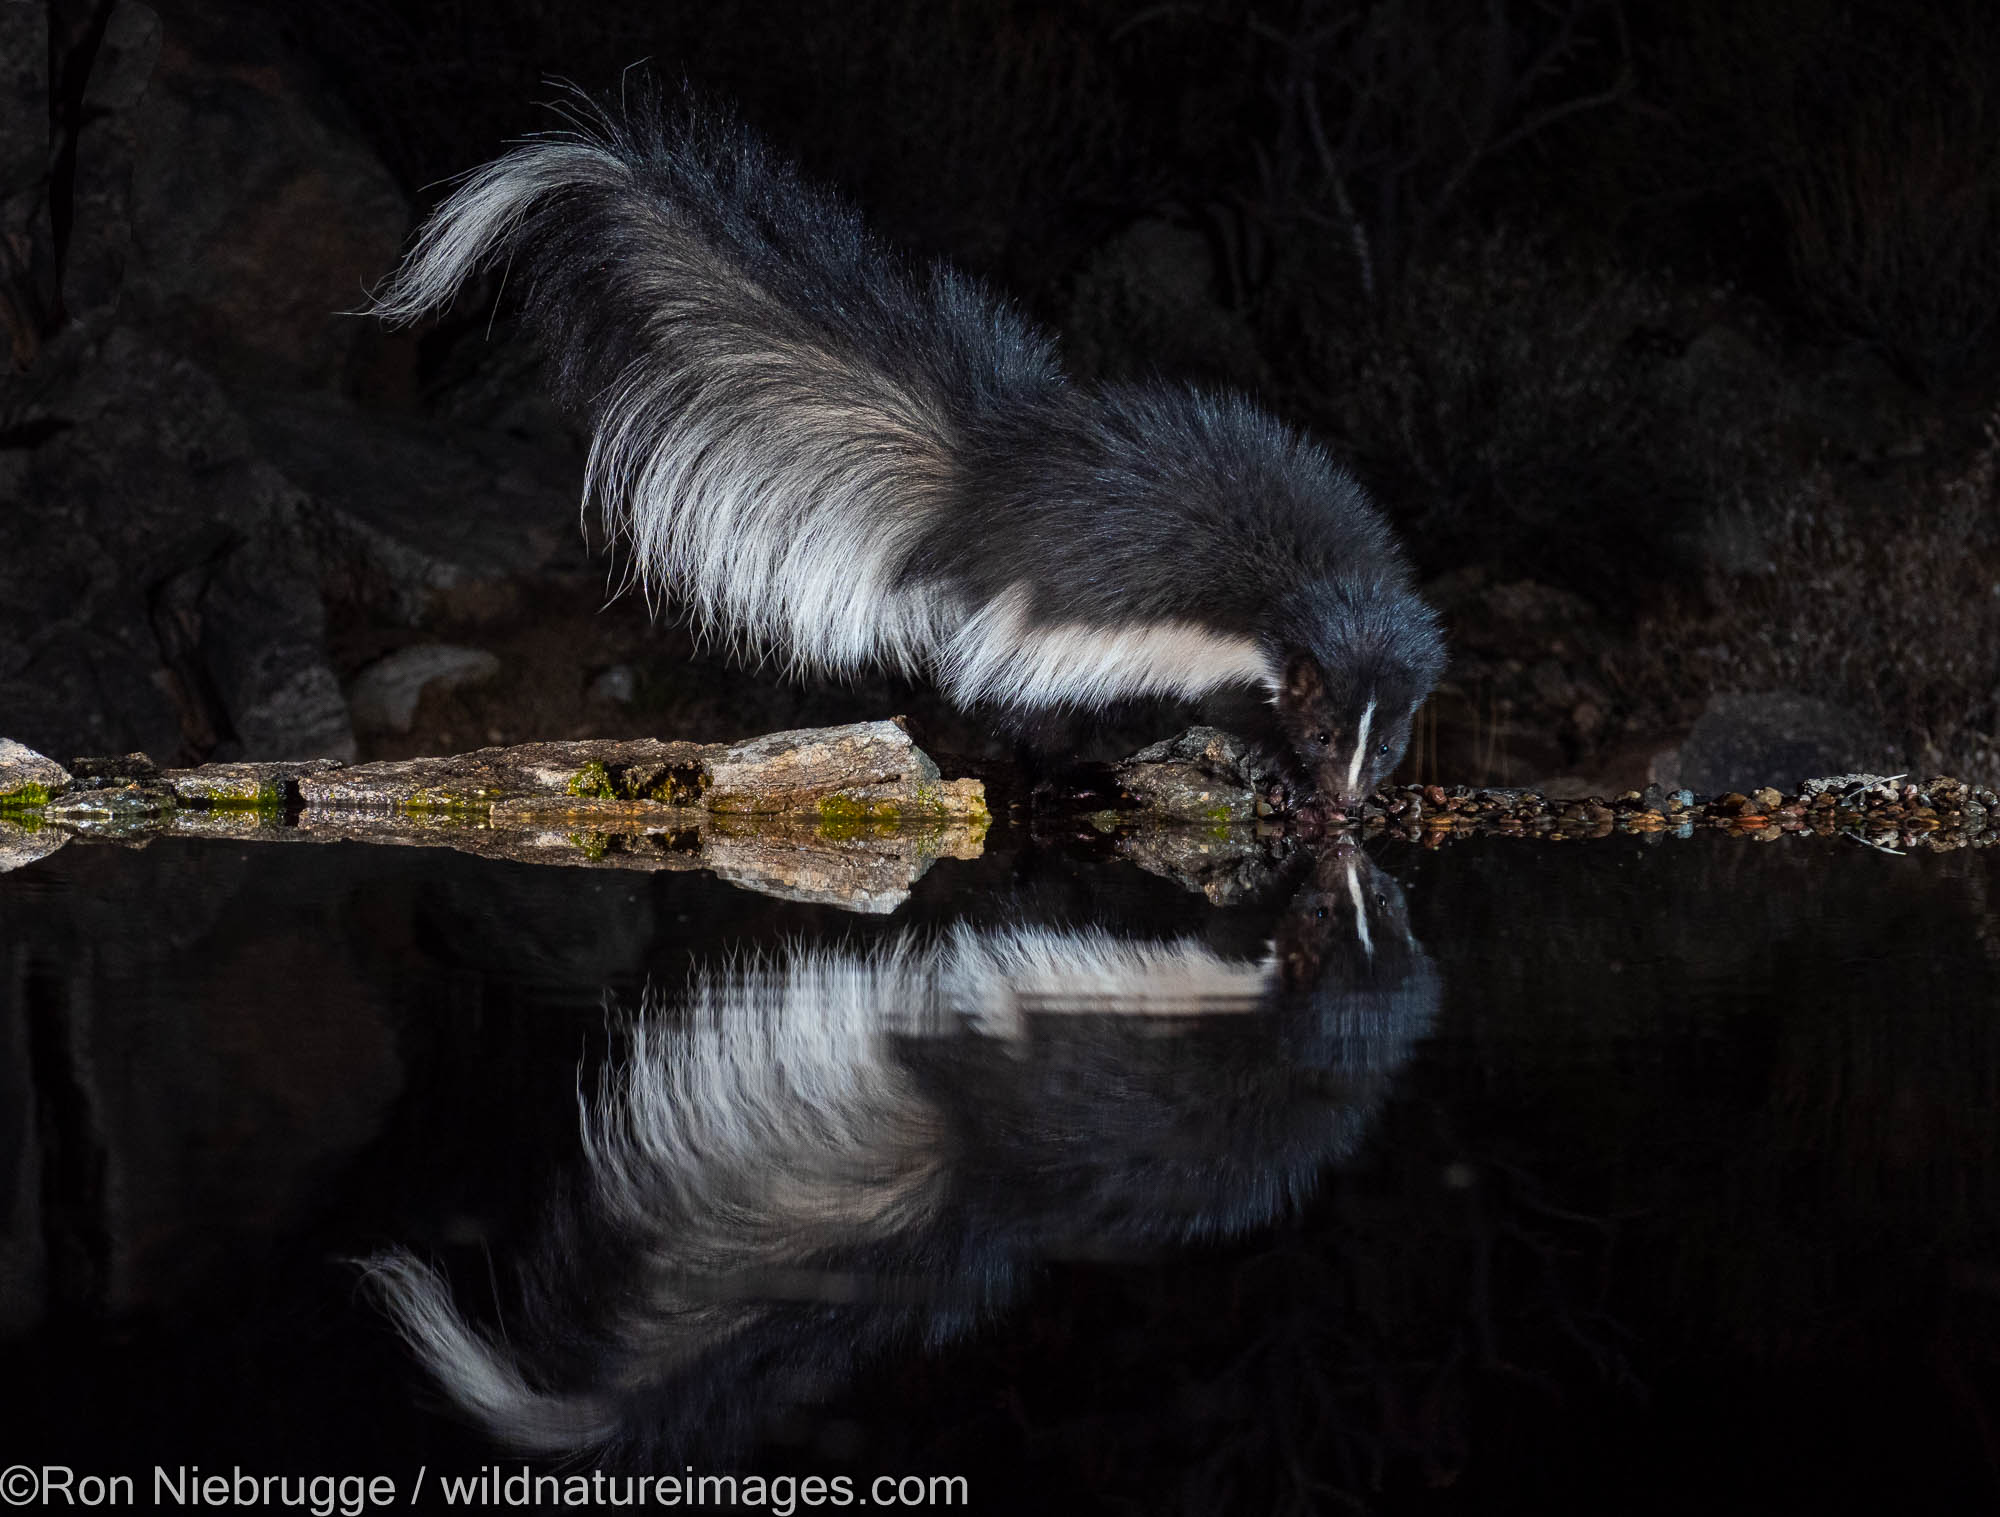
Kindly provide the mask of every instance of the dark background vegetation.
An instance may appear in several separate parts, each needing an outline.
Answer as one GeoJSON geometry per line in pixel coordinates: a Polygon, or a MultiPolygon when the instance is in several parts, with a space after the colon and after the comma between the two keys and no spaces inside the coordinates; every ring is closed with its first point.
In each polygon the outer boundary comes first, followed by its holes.
{"type": "MultiPolygon", "coordinates": [[[[1787,691],[1824,700],[1909,768],[2000,776],[2000,545],[1993,468],[2000,277],[2000,33],[1982,0],[1694,0],[1637,6],[1609,0],[1203,0],[890,0],[562,4],[547,0],[280,0],[257,12],[266,29],[227,27],[227,7],[164,3],[169,47],[282,51],[288,78],[376,154],[417,214],[511,139],[551,126],[552,78],[614,91],[635,61],[728,99],[785,152],[849,193],[894,242],[976,271],[1061,334],[1070,366],[1087,377],[1161,371],[1248,390],[1343,451],[1402,527],[1452,631],[1455,661],[1423,752],[1445,778],[1641,777],[1719,692],[1787,691]]],[[[587,577],[498,610],[328,592],[326,636],[338,679],[418,634],[499,646],[514,675],[479,690],[431,693],[407,749],[707,719],[748,687],[685,670],[686,646],[619,609],[596,621],[603,584],[587,577]],[[608,719],[583,697],[592,658],[638,671],[638,706],[608,719]],[[558,627],[568,666],[553,674],[547,628],[558,627]]],[[[364,410],[501,429],[573,450],[576,438],[532,409],[533,362],[496,339],[490,288],[402,350],[388,342],[329,378],[364,410]]],[[[795,693],[746,707],[773,720],[831,710],[795,693]]],[[[229,749],[232,718],[209,714],[210,749],[229,749]]],[[[362,732],[364,751],[392,751],[399,739],[362,732]]],[[[859,700],[917,700],[884,687],[859,700]]]]}

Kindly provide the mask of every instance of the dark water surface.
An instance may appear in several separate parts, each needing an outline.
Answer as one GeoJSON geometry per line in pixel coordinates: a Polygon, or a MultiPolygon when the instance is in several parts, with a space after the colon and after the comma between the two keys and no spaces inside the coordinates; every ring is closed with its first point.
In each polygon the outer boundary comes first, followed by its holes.
{"type": "Polygon", "coordinates": [[[771,901],[698,876],[540,869],[435,850],[272,844],[75,845],[0,880],[0,1463],[133,1476],[141,1507],[164,1469],[389,1478],[398,1496],[482,1469],[819,1475],[864,1497],[878,1475],[963,1474],[974,1511],[1288,1512],[2000,1510],[2000,850],[1889,857],[1843,840],[1486,840],[1294,861],[1261,904],[1221,908],[1122,862],[1032,849],[997,833],[985,860],[940,863],[891,918],[771,901]],[[393,1307],[428,1348],[428,1370],[394,1330],[393,1307]]]}

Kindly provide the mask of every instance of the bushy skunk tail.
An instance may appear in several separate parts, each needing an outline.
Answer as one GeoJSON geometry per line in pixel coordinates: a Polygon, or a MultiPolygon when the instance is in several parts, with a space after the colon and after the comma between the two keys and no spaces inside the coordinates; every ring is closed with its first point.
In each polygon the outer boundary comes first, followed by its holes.
{"type": "Polygon", "coordinates": [[[531,141],[471,175],[432,217],[374,310],[403,324],[447,305],[470,277],[499,266],[526,285],[525,310],[546,344],[561,393],[593,420],[586,489],[613,528],[630,535],[638,573],[649,588],[672,584],[687,596],[698,623],[807,672],[843,673],[880,661],[913,673],[963,614],[949,585],[916,572],[912,558],[956,489],[967,420],[1004,397],[1045,394],[1062,383],[1049,346],[985,290],[940,266],[919,277],[872,237],[851,208],[801,180],[723,112],[649,99],[618,118],[586,107],[579,129],[531,141]]]}
{"type": "Polygon", "coordinates": [[[522,1452],[556,1453],[609,1443],[619,1431],[616,1409],[607,1401],[538,1390],[527,1381],[514,1353],[468,1323],[452,1301],[449,1289],[438,1273],[404,1250],[391,1250],[363,1262],[364,1278],[417,1358],[459,1409],[495,1438],[522,1452]]]}

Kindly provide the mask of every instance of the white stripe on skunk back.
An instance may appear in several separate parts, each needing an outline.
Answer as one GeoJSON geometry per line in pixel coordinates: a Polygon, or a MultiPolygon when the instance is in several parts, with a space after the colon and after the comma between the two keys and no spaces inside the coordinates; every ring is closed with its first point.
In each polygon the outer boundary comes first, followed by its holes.
{"type": "Polygon", "coordinates": [[[1097,707],[1119,699],[1153,695],[1192,697],[1226,684],[1277,684],[1268,656],[1254,639],[1219,634],[1190,621],[1149,622],[1119,627],[1098,627],[1076,622],[1035,627],[1028,614],[1030,587],[1017,584],[990,600],[962,622],[946,642],[940,664],[940,682],[957,705],[1013,703],[1030,707],[1097,707]]]}

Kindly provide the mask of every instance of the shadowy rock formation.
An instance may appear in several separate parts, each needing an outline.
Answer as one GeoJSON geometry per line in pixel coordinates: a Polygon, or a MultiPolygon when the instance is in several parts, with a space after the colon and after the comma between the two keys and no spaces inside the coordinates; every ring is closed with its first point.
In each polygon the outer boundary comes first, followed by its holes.
{"type": "Polygon", "coordinates": [[[412,354],[342,312],[394,261],[409,215],[399,189],[261,9],[217,0],[67,5],[51,0],[0,14],[0,318],[14,370],[0,384],[0,595],[0,716],[9,732],[53,754],[141,749],[181,761],[356,756],[353,726],[327,646],[328,597],[371,597],[413,618],[436,592],[543,562],[569,540],[574,487],[562,462],[499,438],[463,439],[400,428],[357,405],[410,390],[412,354]]]}

